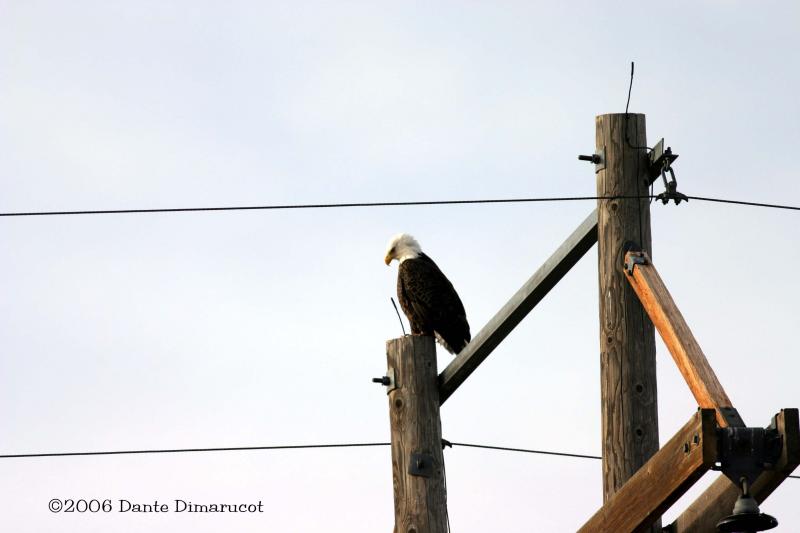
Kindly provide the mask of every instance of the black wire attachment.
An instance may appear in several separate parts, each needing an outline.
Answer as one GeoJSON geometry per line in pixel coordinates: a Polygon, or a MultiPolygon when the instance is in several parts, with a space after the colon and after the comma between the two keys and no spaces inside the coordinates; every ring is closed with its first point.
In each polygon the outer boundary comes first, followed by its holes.
{"type": "Polygon", "coordinates": [[[396,313],[401,326],[401,329],[404,337],[407,335],[405,331],[403,322],[393,297],[390,297],[390,300],[393,306],[396,313]]]}
{"type": "Polygon", "coordinates": [[[660,200],[665,206],[671,199],[677,206],[682,201],[688,202],[689,198],[685,195],[677,191],[677,182],[672,164],[679,156],[672,153],[671,147],[664,148],[664,139],[662,138],[655,146],[650,154],[650,179],[655,181],[660,173],[666,190],[656,196],[656,200],[660,200]],[[667,173],[669,173],[671,179],[667,180],[667,173]]]}

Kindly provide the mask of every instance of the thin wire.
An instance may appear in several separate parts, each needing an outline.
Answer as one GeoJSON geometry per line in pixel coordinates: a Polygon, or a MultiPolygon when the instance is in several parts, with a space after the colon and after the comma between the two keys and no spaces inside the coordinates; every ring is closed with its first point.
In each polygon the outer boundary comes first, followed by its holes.
{"type": "Polygon", "coordinates": [[[295,449],[332,448],[387,446],[391,444],[387,442],[379,442],[375,443],[360,443],[326,444],[289,445],[267,446],[236,447],[202,448],[162,449],[129,450],[111,451],[76,452],[37,453],[19,454],[12,454],[0,455],[0,459],[25,458],[50,457],[83,456],[120,455],[143,454],[180,453],[209,452],[236,451],[274,450],[295,449]]]}
{"type": "MultiPolygon", "coordinates": [[[[389,446],[390,442],[373,442],[371,443],[348,443],[326,444],[287,445],[267,446],[200,448],[156,449],[106,451],[40,453],[12,454],[0,455],[0,459],[50,457],[84,456],[119,455],[144,454],[177,453],[240,451],[276,450],[295,449],[332,448],[389,446]]],[[[474,444],[451,442],[451,446],[456,446],[520,452],[581,458],[601,459],[596,456],[557,452],[474,444]]]]}
{"type": "Polygon", "coordinates": [[[401,329],[404,337],[406,335],[403,322],[393,297],[389,297],[396,313],[401,326],[401,329]]]}
{"type": "Polygon", "coordinates": [[[485,449],[518,452],[538,454],[578,458],[593,459],[603,459],[599,456],[579,454],[528,449],[506,447],[486,445],[463,443],[455,442],[451,442],[452,446],[456,446],[485,449]]]}
{"type": "Polygon", "coordinates": [[[631,65],[631,70],[629,87],[626,104],[625,110],[625,114],[627,115],[630,101],[633,81],[634,73],[634,63],[632,60],[631,65]]]}
{"type": "Polygon", "coordinates": [[[773,204],[754,202],[735,200],[730,200],[714,198],[693,196],[688,196],[689,199],[696,200],[720,203],[749,206],[773,208],[777,209],[794,210],[800,211],[800,206],[796,206],[773,204]]]}
{"type": "Polygon", "coordinates": [[[636,149],[645,149],[649,151],[653,150],[652,148],[645,146],[635,146],[630,142],[628,134],[628,109],[630,101],[631,94],[634,75],[634,63],[632,60],[631,65],[631,70],[629,88],[625,111],[625,138],[626,142],[631,148],[636,149]]]}
{"type": "MultiPolygon", "coordinates": [[[[586,196],[492,199],[458,200],[350,203],[314,204],[246,206],[136,209],[68,211],[16,212],[0,212],[1,217],[76,215],[127,214],[190,212],[225,211],[258,210],[278,210],[332,208],[412,206],[520,203],[630,199],[652,199],[656,197],[651,194],[639,196],[586,196]]],[[[800,211],[800,206],[796,206],[705,197],[695,196],[688,196],[688,198],[703,201],[740,205],[800,211]]]]}
{"type": "Polygon", "coordinates": [[[443,439],[442,440],[443,444],[442,455],[442,473],[443,485],[445,496],[445,505],[446,529],[447,533],[451,533],[451,528],[449,516],[448,496],[449,496],[447,488],[446,460],[445,461],[444,453],[446,446],[452,447],[452,443],[443,439]]]}
{"type": "MultiPolygon", "coordinates": [[[[305,449],[345,448],[352,447],[367,447],[390,446],[390,442],[374,442],[370,443],[346,443],[324,444],[288,445],[266,446],[236,447],[201,448],[164,449],[125,450],[113,451],[71,452],[12,454],[0,455],[0,459],[37,458],[50,457],[89,456],[148,454],[210,452],[281,450],[305,449]]],[[[455,442],[449,442],[448,445],[490,450],[518,452],[534,454],[600,460],[601,456],[539,450],[455,442]]],[[[788,478],[800,479],[800,476],[789,475],[788,478]]]]}
{"type": "MultiPolygon", "coordinates": [[[[546,202],[625,199],[629,197],[619,196],[599,197],[595,196],[577,196],[573,197],[510,198],[506,199],[445,200],[429,201],[339,203],[323,204],[297,204],[246,206],[212,207],[165,208],[143,209],[119,209],[55,211],[23,212],[0,212],[0,217],[43,216],[70,215],[128,214],[221,211],[265,210],[315,209],[328,208],[373,207],[408,206],[441,205],[482,204],[546,202]]],[[[642,197],[630,197],[638,199],[642,197]]]]}

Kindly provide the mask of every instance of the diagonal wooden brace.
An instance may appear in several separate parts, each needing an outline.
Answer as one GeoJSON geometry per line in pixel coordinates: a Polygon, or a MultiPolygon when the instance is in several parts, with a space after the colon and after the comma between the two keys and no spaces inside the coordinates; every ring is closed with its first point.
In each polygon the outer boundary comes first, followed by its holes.
{"type": "MultiPolygon", "coordinates": [[[[654,266],[644,252],[627,252],[625,259],[626,276],[665,343],[700,407],[716,409],[718,423],[721,427],[745,425],[721,385],[654,266]]],[[[724,475],[720,475],[718,479],[679,516],[665,531],[677,533],[714,533],[719,520],[730,513],[740,492],[739,488],[724,475]]],[[[800,463],[800,426],[797,409],[784,409],[772,420],[782,437],[783,445],[781,457],[773,469],[764,471],[757,479],[750,490],[759,503],[763,502],[791,473],[800,463]]]]}
{"type": "Polygon", "coordinates": [[[625,255],[625,265],[626,277],[635,291],[648,315],[662,338],[700,407],[715,409],[717,413],[717,421],[721,427],[745,425],[728,397],[678,308],[646,253],[631,251],[625,255]]]}
{"type": "Polygon", "coordinates": [[[700,409],[691,419],[610,498],[577,533],[611,532],[624,533],[645,531],[656,520],[707,471],[712,467],[717,458],[717,437],[714,409],[700,409]]]}
{"type": "Polygon", "coordinates": [[[597,241],[598,210],[594,210],[573,232],[532,276],[478,333],[472,340],[439,375],[439,393],[440,403],[444,403],[469,376],[492,352],[502,341],[550,291],[597,241]]]}

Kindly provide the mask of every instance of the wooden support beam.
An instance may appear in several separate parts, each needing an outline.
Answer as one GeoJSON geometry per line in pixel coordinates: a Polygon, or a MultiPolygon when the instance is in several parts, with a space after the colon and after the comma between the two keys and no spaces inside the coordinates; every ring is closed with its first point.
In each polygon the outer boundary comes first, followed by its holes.
{"type": "MultiPolygon", "coordinates": [[[[724,517],[730,515],[740,491],[726,476],[720,475],[705,492],[701,495],[672,523],[664,530],[673,533],[716,533],[716,523],[724,517]]],[[[782,454],[772,470],[764,471],[749,489],[757,502],[762,503],[800,464],[800,424],[797,408],[793,409],[784,409],[773,418],[773,424],[782,436],[783,444],[782,454]]]]}
{"type": "MultiPolygon", "coordinates": [[[[659,450],[656,369],[655,336],[653,327],[635,293],[626,280],[622,268],[625,252],[634,244],[647,251],[651,249],[649,202],[647,198],[649,181],[649,163],[646,151],[642,147],[646,146],[645,117],[640,114],[609,114],[596,117],[596,153],[605,152],[605,167],[597,172],[597,196],[605,199],[598,200],[598,258],[602,418],[603,492],[605,502],[659,450]]],[[[652,532],[660,532],[660,524],[654,524],[652,532]]]]}
{"type": "Polygon", "coordinates": [[[670,440],[609,499],[579,531],[579,533],[598,533],[603,532],[626,533],[646,531],[658,520],[662,513],[678,499],[708,470],[712,467],[717,457],[717,438],[714,409],[700,409],[670,440]]]}
{"type": "Polygon", "coordinates": [[[745,425],[736,411],[686,322],[646,252],[628,252],[625,257],[626,277],[663,340],[700,407],[716,409],[718,422],[721,427],[745,425]]]}
{"type": "Polygon", "coordinates": [[[473,339],[443,371],[439,378],[439,402],[443,404],[480,364],[566,274],[597,241],[597,210],[590,214],[533,275],[477,334],[473,339]]]}
{"type": "Polygon", "coordinates": [[[391,432],[391,441],[396,533],[446,533],[446,498],[437,379],[436,356],[434,338],[429,336],[407,336],[387,341],[387,360],[389,371],[387,375],[393,376],[393,382],[389,384],[389,401],[391,432]]]}

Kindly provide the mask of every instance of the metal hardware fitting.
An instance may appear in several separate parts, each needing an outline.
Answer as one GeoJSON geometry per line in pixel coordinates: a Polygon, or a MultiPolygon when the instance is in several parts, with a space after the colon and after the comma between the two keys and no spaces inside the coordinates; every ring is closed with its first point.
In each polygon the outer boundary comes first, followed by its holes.
{"type": "Polygon", "coordinates": [[[397,388],[395,377],[395,373],[393,368],[388,368],[386,376],[380,377],[372,378],[372,382],[381,384],[387,387],[387,394],[393,390],[397,388]]]}
{"type": "Polygon", "coordinates": [[[624,265],[625,271],[628,275],[632,275],[635,265],[643,265],[647,264],[647,260],[644,253],[640,252],[628,253],[624,265]]]}
{"type": "Polygon", "coordinates": [[[654,147],[649,156],[650,161],[649,174],[651,182],[656,180],[660,174],[664,183],[665,191],[656,196],[656,200],[661,200],[663,204],[667,204],[672,199],[677,206],[681,201],[689,201],[687,196],[677,191],[677,182],[671,164],[678,158],[678,154],[673,154],[670,147],[664,148],[664,139],[662,138],[654,147]],[[671,179],[667,181],[667,171],[670,175],[671,179]]]}
{"type": "Polygon", "coordinates": [[[595,174],[601,170],[605,169],[606,160],[605,155],[605,149],[604,147],[599,150],[599,153],[594,154],[590,155],[579,155],[578,159],[582,161],[587,161],[593,163],[595,166],[595,174]]]}
{"type": "Polygon", "coordinates": [[[433,475],[434,467],[434,459],[432,455],[420,453],[412,453],[410,459],[408,473],[411,475],[429,478],[433,475]]]}
{"type": "Polygon", "coordinates": [[[744,422],[735,407],[718,407],[719,411],[729,426],[734,427],[741,427],[745,426],[744,422]]]}
{"type": "Polygon", "coordinates": [[[743,477],[750,485],[766,469],[772,467],[779,458],[782,447],[782,439],[777,429],[771,426],[767,428],[730,427],[718,429],[718,459],[721,465],[719,468],[734,484],[739,485],[743,477]]]}
{"type": "Polygon", "coordinates": [[[660,175],[665,163],[670,165],[680,156],[672,153],[670,147],[665,151],[664,144],[664,140],[663,138],[658,141],[649,154],[650,165],[649,170],[649,176],[651,181],[656,180],[660,175]]]}

